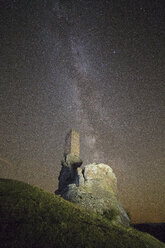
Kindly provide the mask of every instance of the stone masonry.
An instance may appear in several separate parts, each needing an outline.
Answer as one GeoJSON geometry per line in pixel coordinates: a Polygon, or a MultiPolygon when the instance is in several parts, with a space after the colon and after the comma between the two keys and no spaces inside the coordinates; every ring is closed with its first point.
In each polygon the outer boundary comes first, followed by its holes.
{"type": "Polygon", "coordinates": [[[72,129],[71,129],[69,133],[67,135],[65,141],[65,147],[64,154],[65,156],[69,154],[72,154],[78,157],[80,156],[80,143],[79,139],[80,141],[79,133],[72,129]]]}

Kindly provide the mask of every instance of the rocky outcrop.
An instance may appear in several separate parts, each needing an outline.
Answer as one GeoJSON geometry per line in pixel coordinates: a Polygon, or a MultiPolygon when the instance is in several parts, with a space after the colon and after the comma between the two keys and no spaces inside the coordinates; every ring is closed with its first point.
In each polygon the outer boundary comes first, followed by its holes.
{"type": "Polygon", "coordinates": [[[111,167],[105,164],[91,164],[87,165],[83,168],[80,168],[82,161],[78,156],[77,158],[70,154],[69,153],[63,162],[62,160],[62,167],[59,178],[59,187],[55,194],[60,194],[63,198],[76,204],[87,209],[107,216],[106,213],[111,210],[115,211],[116,217],[114,221],[125,225],[129,225],[129,219],[118,197],[117,190],[117,180],[115,175],[113,172],[111,167]]]}
{"type": "Polygon", "coordinates": [[[59,186],[57,192],[56,190],[55,194],[60,194],[64,199],[63,195],[66,190],[67,192],[68,186],[71,184],[75,184],[77,187],[78,185],[77,179],[78,181],[77,172],[77,168],[81,166],[83,162],[80,157],[77,156],[73,154],[68,154],[64,156],[64,158],[61,162],[62,167],[60,173],[59,177],[58,178],[59,182],[59,186]]]}

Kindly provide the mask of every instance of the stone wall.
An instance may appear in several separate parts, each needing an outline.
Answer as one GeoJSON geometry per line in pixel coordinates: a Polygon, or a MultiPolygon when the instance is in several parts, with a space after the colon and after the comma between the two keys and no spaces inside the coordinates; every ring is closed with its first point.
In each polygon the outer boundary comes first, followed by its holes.
{"type": "Polygon", "coordinates": [[[80,155],[80,140],[79,133],[72,129],[71,129],[69,133],[66,136],[65,140],[65,144],[64,155],[71,154],[72,154],[79,157],[80,155]]]}

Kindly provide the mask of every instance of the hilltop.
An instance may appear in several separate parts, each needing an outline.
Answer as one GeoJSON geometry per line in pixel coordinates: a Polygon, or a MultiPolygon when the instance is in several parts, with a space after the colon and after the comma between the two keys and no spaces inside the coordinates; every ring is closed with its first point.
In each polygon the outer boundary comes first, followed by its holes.
{"type": "Polygon", "coordinates": [[[150,235],[142,233],[130,227],[125,227],[121,225],[114,224],[103,216],[86,211],[70,202],[66,201],[60,197],[42,190],[37,187],[18,181],[6,179],[0,179],[0,214],[1,218],[0,223],[1,236],[0,239],[0,246],[8,248],[30,247],[49,248],[56,247],[60,248],[65,247],[90,247],[101,248],[105,247],[114,248],[164,248],[165,245],[150,235]]]}

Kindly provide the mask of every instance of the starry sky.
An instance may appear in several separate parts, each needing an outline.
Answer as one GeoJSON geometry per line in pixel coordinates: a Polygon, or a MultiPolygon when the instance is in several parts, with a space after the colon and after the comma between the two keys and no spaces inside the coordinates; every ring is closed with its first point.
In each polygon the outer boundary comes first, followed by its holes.
{"type": "Polygon", "coordinates": [[[133,222],[165,222],[165,194],[164,136],[163,121],[164,99],[165,63],[165,1],[153,0],[127,0],[94,0],[36,0],[30,1],[12,0],[0,0],[0,177],[19,179],[39,186],[44,189],[53,192],[57,187],[59,173],[63,156],[65,135],[72,128],[76,129],[80,134],[81,157],[85,164],[94,162],[98,163],[102,162],[111,166],[117,177],[119,196],[126,210],[130,212],[133,222]]]}

